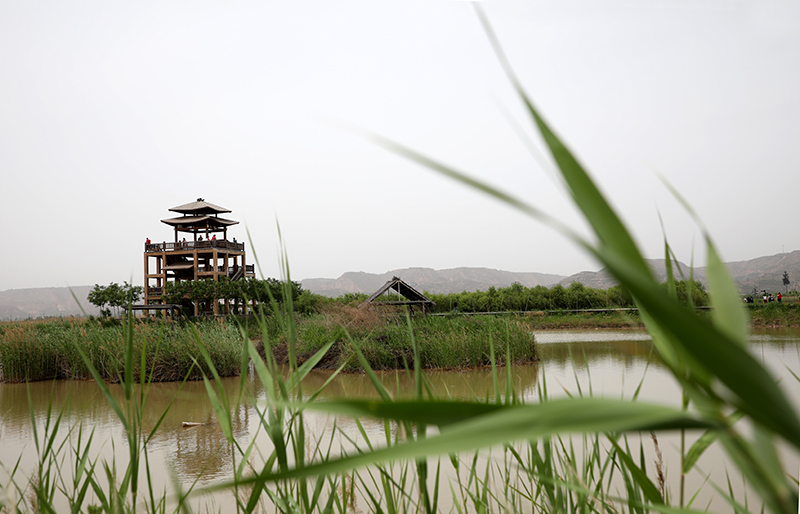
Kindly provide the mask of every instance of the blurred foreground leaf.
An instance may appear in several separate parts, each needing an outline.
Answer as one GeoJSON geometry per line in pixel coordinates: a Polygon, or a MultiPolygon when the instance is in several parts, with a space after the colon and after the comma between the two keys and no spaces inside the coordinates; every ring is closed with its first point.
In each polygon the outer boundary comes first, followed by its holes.
{"type": "MultiPolygon", "coordinates": [[[[610,432],[689,428],[709,429],[718,426],[674,408],[644,403],[596,398],[571,398],[530,405],[495,406],[463,402],[418,401],[384,403],[376,401],[329,401],[293,406],[301,408],[342,415],[379,417],[401,421],[413,421],[431,424],[444,423],[441,434],[386,448],[277,473],[267,473],[237,481],[240,486],[247,483],[262,483],[285,479],[346,472],[354,468],[388,461],[457,453],[499,445],[514,441],[535,439],[561,433],[610,432]]],[[[228,488],[232,484],[221,484],[211,489],[228,488]]]]}

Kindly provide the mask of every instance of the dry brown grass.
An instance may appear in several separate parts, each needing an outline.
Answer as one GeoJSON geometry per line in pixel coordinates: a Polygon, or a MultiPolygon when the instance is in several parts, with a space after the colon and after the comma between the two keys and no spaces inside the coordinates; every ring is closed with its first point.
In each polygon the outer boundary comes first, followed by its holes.
{"type": "Polygon", "coordinates": [[[324,319],[323,324],[328,328],[337,326],[341,326],[354,331],[369,331],[382,327],[386,322],[384,315],[372,308],[358,306],[335,304],[331,304],[320,309],[320,313],[324,319]]]}
{"type": "Polygon", "coordinates": [[[2,341],[7,344],[19,344],[30,339],[35,327],[32,323],[25,322],[23,323],[16,323],[3,326],[2,337],[2,341]]]}
{"type": "Polygon", "coordinates": [[[86,318],[73,316],[67,316],[69,317],[53,318],[54,317],[32,319],[20,320],[10,320],[0,321],[0,327],[15,326],[31,326],[39,324],[46,324],[58,321],[69,323],[73,325],[82,323],[86,321],[86,318]]]}

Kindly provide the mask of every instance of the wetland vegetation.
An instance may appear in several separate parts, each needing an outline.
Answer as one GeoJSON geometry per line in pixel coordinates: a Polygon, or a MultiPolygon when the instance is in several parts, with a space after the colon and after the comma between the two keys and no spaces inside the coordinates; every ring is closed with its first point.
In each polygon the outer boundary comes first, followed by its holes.
{"type": "MultiPolygon", "coordinates": [[[[568,310],[516,310],[524,303],[531,307],[560,296],[572,303],[577,298],[602,298],[597,290],[574,284],[567,288],[526,288],[518,284],[490,291],[433,296],[439,305],[458,304],[459,311],[439,309],[444,314],[436,316],[412,316],[409,327],[401,310],[358,308],[363,298],[355,295],[329,299],[302,291],[295,282],[290,289],[295,298],[304,298],[301,309],[307,313],[295,312],[298,359],[303,362],[328,343],[333,343],[325,358],[316,364],[318,368],[364,371],[356,351],[361,352],[371,367],[376,370],[403,369],[412,363],[412,333],[419,346],[421,366],[425,369],[460,369],[491,364],[490,341],[499,355],[508,351],[514,364],[536,360],[535,344],[531,330],[580,329],[645,328],[645,323],[636,309],[612,307],[584,311],[568,310]],[[481,311],[472,306],[491,307],[495,315],[480,315],[481,311]],[[501,298],[504,306],[491,303],[492,298],[501,298]]],[[[134,341],[135,373],[139,372],[143,353],[147,356],[144,364],[152,381],[200,380],[209,370],[203,361],[198,361],[196,335],[201,337],[220,376],[235,376],[241,372],[240,358],[244,334],[255,340],[261,355],[267,346],[280,363],[288,364],[286,325],[262,303],[261,316],[187,320],[163,325],[157,320],[135,319],[131,326],[110,318],[32,320],[0,323],[0,380],[10,382],[62,379],[90,379],[91,375],[78,350],[85,352],[105,381],[118,382],[122,376],[125,339],[130,336],[134,341]],[[147,345],[155,351],[145,352],[147,345]]],[[[751,327],[800,327],[800,302],[790,295],[779,302],[745,304],[751,327]]],[[[707,310],[699,310],[696,315],[711,324],[713,315],[707,310]]],[[[706,303],[708,294],[697,284],[698,297],[706,303]]]]}
{"type": "MultiPolygon", "coordinates": [[[[206,363],[198,358],[198,339],[202,342],[217,373],[222,377],[238,375],[241,371],[241,358],[244,338],[252,338],[264,358],[266,348],[282,364],[289,364],[288,339],[291,335],[277,314],[246,319],[190,321],[166,324],[135,319],[128,323],[111,323],[106,320],[86,320],[76,319],[16,322],[0,325],[0,381],[15,382],[60,379],[92,379],[83,357],[87,358],[105,381],[118,383],[123,377],[126,340],[131,339],[135,375],[146,369],[150,382],[198,380],[211,371],[206,363]]],[[[512,363],[521,363],[536,360],[532,325],[525,317],[415,317],[407,319],[400,315],[382,315],[374,311],[344,306],[329,306],[317,314],[295,317],[296,357],[301,364],[330,343],[325,358],[315,365],[319,368],[364,371],[358,356],[359,351],[374,370],[406,369],[413,364],[413,340],[418,344],[422,368],[457,369],[490,365],[492,349],[504,355],[508,352],[512,363]]]]}
{"type": "MultiPolygon", "coordinates": [[[[538,129],[572,200],[597,237],[588,241],[531,205],[391,141],[373,137],[381,146],[502,200],[525,215],[552,225],[602,264],[633,298],[662,363],[679,389],[677,401],[662,405],[634,398],[614,399],[594,397],[588,392],[559,398],[551,397],[544,382],[531,399],[516,390],[511,366],[492,368],[493,394],[462,402],[432,395],[423,372],[421,347],[410,320],[406,320],[412,360],[409,373],[414,386],[412,399],[396,399],[377,377],[358,346],[353,350],[380,398],[317,400],[321,390],[304,391],[303,380],[334,346],[332,338],[300,364],[303,330],[291,307],[255,318],[265,345],[271,344],[272,324],[278,324],[285,339],[289,367],[280,366],[268,351],[263,360],[245,326],[237,358],[241,370],[250,365],[264,393],[254,404],[256,429],[268,436],[269,443],[257,447],[256,438],[236,440],[233,415],[243,397],[227,395],[202,330],[192,330],[198,361],[204,362],[203,384],[214,410],[232,473],[210,485],[176,482],[171,490],[152,475],[149,445],[166,413],[153,425],[143,425],[155,363],[148,356],[159,352],[168,330],[159,328],[155,337],[138,334],[130,317],[121,328],[120,366],[110,374],[121,377],[121,395],[112,394],[100,371],[85,351],[75,351],[118,418],[126,439],[118,446],[125,456],[101,461],[94,449],[107,443],[81,419],[63,427],[60,412],[31,412],[36,461],[30,474],[20,471],[20,462],[2,462],[9,479],[0,496],[0,507],[12,511],[55,512],[187,512],[197,494],[229,492],[237,512],[459,512],[500,512],[693,513],[702,508],[683,481],[709,447],[721,448],[728,458],[730,478],[714,490],[732,512],[796,513],[798,508],[797,469],[785,469],[780,455],[800,450],[800,421],[796,409],[766,367],[748,351],[749,329],[747,313],[710,238],[706,236],[711,311],[701,316],[682,299],[669,265],[667,287],[657,282],[628,231],[574,156],[546,124],[513,75],[485,18],[477,9],[493,45],[534,126],[538,129]],[[666,489],[662,461],[647,467],[644,444],[657,446],[660,433],[677,432],[679,460],[670,471],[681,477],[678,491],[666,489]],[[314,412],[334,416],[321,436],[312,438],[307,425],[314,412]],[[358,438],[338,429],[339,419],[353,420],[358,438]],[[380,431],[366,430],[367,420],[380,431]]],[[[509,344],[495,359],[510,362],[513,356],[509,344]]],[[[665,241],[665,260],[673,263],[670,247],[665,241]]]]}

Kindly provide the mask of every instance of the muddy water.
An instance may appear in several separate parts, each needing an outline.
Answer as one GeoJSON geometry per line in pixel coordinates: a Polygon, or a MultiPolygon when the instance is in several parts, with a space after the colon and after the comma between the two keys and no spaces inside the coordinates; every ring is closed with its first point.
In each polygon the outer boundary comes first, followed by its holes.
{"type": "MultiPolygon", "coordinates": [[[[649,338],[641,331],[550,331],[536,333],[540,363],[511,368],[512,381],[518,394],[534,399],[544,390],[552,397],[579,394],[630,399],[638,389],[640,399],[678,406],[680,402],[680,392],[674,381],[655,356],[649,338]]],[[[62,427],[82,425],[88,430],[95,429],[94,456],[125,463],[128,449],[121,423],[98,387],[92,382],[61,381],[29,384],[0,384],[0,464],[8,470],[21,458],[21,473],[31,473],[37,461],[32,428],[33,418],[41,435],[51,411],[50,420],[63,411],[62,427]]],[[[231,450],[217,423],[203,383],[153,385],[149,390],[143,417],[144,431],[151,431],[163,413],[167,413],[149,445],[152,472],[160,473],[157,483],[169,484],[174,472],[185,484],[200,478],[200,485],[217,481],[232,475],[231,450]],[[182,422],[207,423],[193,428],[182,428],[182,422]]],[[[800,329],[760,330],[753,337],[752,352],[769,367],[800,410],[800,386],[790,372],[800,375],[800,329]]],[[[461,372],[430,371],[425,374],[429,384],[439,398],[467,399],[493,397],[493,374],[488,368],[461,372]]],[[[233,432],[239,444],[246,445],[254,438],[267,453],[271,445],[265,434],[258,430],[259,423],[252,402],[264,399],[263,387],[252,377],[247,377],[242,401],[233,414],[233,432]]],[[[350,374],[337,377],[322,393],[321,397],[375,397],[374,388],[366,376],[350,374]]],[[[675,435],[664,434],[660,440],[673,499],[677,493],[678,448],[680,443],[675,435]]],[[[394,398],[413,396],[413,383],[405,372],[379,374],[380,378],[394,398]]],[[[724,485],[725,462],[722,455],[712,449],[701,459],[699,469],[724,485]]],[[[332,420],[324,416],[309,416],[307,423],[312,432],[322,436],[329,428],[332,420]]],[[[323,385],[330,374],[313,372],[304,385],[305,391],[314,391],[323,385]]],[[[383,436],[383,423],[364,421],[367,436],[380,440],[383,436]]],[[[796,476],[800,461],[796,452],[787,450],[784,454],[787,469],[796,476]]],[[[240,378],[224,380],[225,393],[234,399],[240,391],[240,378]]],[[[121,387],[111,385],[111,393],[120,403],[123,398],[121,387]]],[[[213,511],[226,504],[225,498],[215,497],[211,502],[213,511]]],[[[645,434],[644,446],[650,462],[653,446],[645,434]]],[[[356,434],[352,421],[342,419],[339,424],[356,434]]],[[[701,483],[705,477],[696,470],[688,479],[701,483]]],[[[9,480],[6,472],[0,468],[0,486],[5,486],[9,480]]],[[[71,433],[73,444],[77,439],[77,433],[71,433]]],[[[695,491],[690,485],[688,496],[695,491]]]]}

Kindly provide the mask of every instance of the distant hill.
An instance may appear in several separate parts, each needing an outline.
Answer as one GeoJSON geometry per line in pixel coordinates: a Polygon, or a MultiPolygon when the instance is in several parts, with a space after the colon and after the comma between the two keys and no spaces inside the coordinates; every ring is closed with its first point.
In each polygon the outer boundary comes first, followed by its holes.
{"type": "Polygon", "coordinates": [[[87,297],[93,286],[77,286],[77,287],[13,289],[0,292],[0,320],[15,320],[33,318],[60,316],[66,317],[71,316],[83,316],[83,313],[73,297],[73,292],[88,315],[99,315],[99,309],[89,303],[87,297]]]}
{"type": "MultiPolygon", "coordinates": [[[[607,289],[617,284],[616,282],[605,269],[596,272],[588,271],[583,271],[560,280],[559,284],[566,287],[573,282],[579,282],[588,287],[600,289],[607,289]]],[[[659,282],[665,282],[667,277],[665,260],[661,259],[653,259],[647,261],[651,270],[659,282]]],[[[673,266],[673,272],[677,279],[681,279],[680,271],[688,279],[690,267],[680,262],[678,266],[673,266]]],[[[704,268],[694,269],[694,279],[699,281],[705,285],[705,281],[706,277],[704,268]]]]}
{"type": "MultiPolygon", "coordinates": [[[[511,272],[485,268],[460,267],[452,269],[436,270],[429,268],[408,268],[394,270],[379,274],[360,272],[348,272],[335,279],[319,278],[301,280],[302,288],[318,294],[335,297],[348,293],[364,293],[371,294],[393,277],[397,276],[422,291],[443,294],[507,287],[517,281],[528,288],[538,285],[550,287],[558,283],[566,286],[577,281],[589,287],[606,289],[616,284],[604,270],[591,272],[585,271],[566,277],[559,275],[528,272],[511,272]]],[[[790,290],[800,290],[800,250],[726,264],[741,293],[750,293],[754,289],[775,292],[785,290],[782,281],[784,272],[789,273],[790,290]]],[[[76,303],[69,288],[34,288],[0,291],[0,320],[8,320],[58,316],[82,316],[82,312],[76,303]]],[[[93,286],[79,286],[71,288],[88,315],[99,315],[99,310],[88,302],[87,297],[93,286]]],[[[666,279],[664,260],[649,260],[649,265],[660,282],[666,279]]],[[[706,269],[702,267],[694,270],[695,279],[706,285],[706,269]]],[[[680,262],[680,268],[688,278],[689,267],[680,262]]]]}
{"type": "Polygon", "coordinates": [[[463,267],[454,269],[436,270],[429,268],[410,268],[393,270],[380,274],[373,274],[362,272],[348,272],[336,279],[317,278],[301,280],[302,288],[326,296],[335,297],[350,293],[364,293],[371,294],[396,275],[420,291],[443,294],[467,291],[485,290],[491,287],[506,287],[516,282],[529,287],[539,285],[552,286],[565,277],[560,275],[526,272],[511,272],[485,268],[474,268],[463,267]]]}
{"type": "MultiPolygon", "coordinates": [[[[756,258],[751,260],[725,263],[735,283],[737,283],[740,293],[751,293],[755,287],[756,291],[766,290],[772,292],[785,291],[783,280],[784,271],[788,273],[790,281],[789,290],[800,290],[800,250],[791,252],[756,258]]],[[[596,272],[581,272],[563,279],[558,282],[565,286],[573,282],[579,282],[589,287],[605,289],[616,284],[604,269],[596,272]]],[[[666,280],[666,269],[664,259],[648,261],[654,273],[660,282],[666,280]]],[[[693,277],[707,286],[707,271],[705,267],[694,268],[693,277]]],[[[685,277],[689,277],[689,266],[683,263],[679,263],[685,277]]],[[[676,268],[675,275],[680,278],[676,268]]]]}
{"type": "Polygon", "coordinates": [[[731,274],[740,286],[740,291],[744,293],[752,292],[753,288],[760,290],[764,289],[773,292],[784,291],[783,278],[783,273],[788,272],[790,282],[789,289],[796,290],[800,288],[800,250],[787,253],[782,253],[770,256],[761,257],[745,261],[726,263],[731,274]]]}

